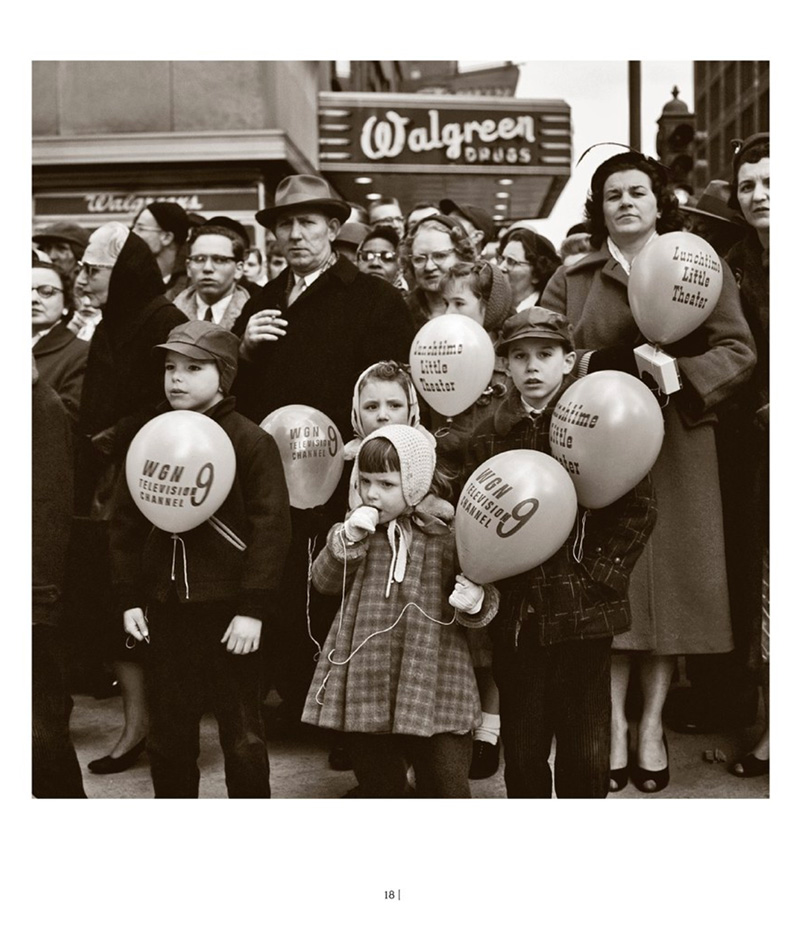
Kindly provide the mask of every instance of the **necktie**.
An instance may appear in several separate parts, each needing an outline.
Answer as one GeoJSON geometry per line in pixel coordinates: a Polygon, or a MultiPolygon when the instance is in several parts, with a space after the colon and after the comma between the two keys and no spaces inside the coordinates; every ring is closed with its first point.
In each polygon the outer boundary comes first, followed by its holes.
{"type": "Polygon", "coordinates": [[[289,301],[290,306],[306,289],[307,285],[304,278],[300,277],[296,281],[291,293],[289,301]]]}
{"type": "Polygon", "coordinates": [[[204,321],[213,322],[213,316],[210,305],[206,310],[203,319],[204,321]]]}

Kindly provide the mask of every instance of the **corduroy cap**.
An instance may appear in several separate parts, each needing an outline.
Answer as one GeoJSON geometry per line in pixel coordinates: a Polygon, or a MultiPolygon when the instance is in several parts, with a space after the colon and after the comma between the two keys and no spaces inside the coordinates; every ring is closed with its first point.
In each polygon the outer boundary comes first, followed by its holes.
{"type": "Polygon", "coordinates": [[[564,315],[538,306],[534,306],[518,313],[507,319],[503,326],[501,339],[496,348],[497,354],[501,356],[506,355],[509,346],[512,342],[526,338],[533,338],[554,340],[565,344],[568,350],[573,349],[573,334],[571,325],[564,315]]]}
{"type": "Polygon", "coordinates": [[[411,507],[418,505],[429,491],[433,477],[436,463],[435,449],[430,439],[413,427],[405,425],[388,425],[371,432],[364,442],[381,437],[389,441],[396,450],[400,461],[401,484],[405,501],[411,507]]]}
{"type": "Polygon", "coordinates": [[[171,350],[187,357],[200,360],[214,360],[220,371],[220,383],[223,393],[227,394],[236,375],[238,364],[239,338],[224,328],[209,321],[193,320],[179,325],[170,331],[166,343],[155,346],[153,351],[162,350],[167,351],[171,350]]]}
{"type": "Polygon", "coordinates": [[[482,208],[469,204],[459,204],[449,199],[445,199],[439,202],[439,208],[443,214],[450,215],[457,213],[465,217],[476,227],[483,232],[485,242],[491,241],[494,235],[495,225],[490,213],[482,208]]]}
{"type": "Polygon", "coordinates": [[[34,242],[41,244],[51,241],[63,241],[75,246],[80,250],[84,250],[89,242],[90,231],[76,224],[67,222],[55,222],[32,236],[34,242]]]}
{"type": "Polygon", "coordinates": [[[351,212],[351,206],[344,201],[334,197],[326,181],[320,177],[306,174],[290,175],[281,181],[276,190],[273,207],[267,208],[256,213],[256,220],[265,227],[272,228],[280,215],[292,210],[318,210],[344,223],[348,220],[351,212]]]}

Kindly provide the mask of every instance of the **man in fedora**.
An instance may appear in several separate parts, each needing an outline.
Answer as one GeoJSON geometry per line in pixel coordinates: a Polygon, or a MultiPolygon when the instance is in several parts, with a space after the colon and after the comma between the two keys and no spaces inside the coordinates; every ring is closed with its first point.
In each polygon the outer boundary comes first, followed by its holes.
{"type": "MultiPolygon", "coordinates": [[[[407,361],[414,329],[401,293],[385,280],[360,272],[348,259],[337,255],[333,246],[341,227],[350,217],[350,205],[335,196],[321,177],[303,174],[286,177],[277,187],[274,206],[258,212],[255,219],[273,232],[289,266],[248,301],[232,330],[242,337],[239,374],[233,388],[239,411],[259,423],[276,408],[299,403],[323,411],[335,422],[345,441],[352,437],[350,414],[354,386],[359,375],[370,365],[381,360],[407,361]]],[[[310,541],[319,550],[331,525],[344,517],[347,505],[346,478],[327,505],[308,510],[292,509],[293,538],[284,578],[280,644],[273,645],[275,665],[273,677],[286,704],[290,721],[298,721],[314,668],[315,643],[308,637],[306,622],[306,592],[310,541]]],[[[325,600],[313,591],[311,605],[312,630],[320,644],[336,610],[336,600],[325,600]]]]}
{"type": "Polygon", "coordinates": [[[33,242],[48,256],[55,267],[73,284],[78,274],[78,266],[88,243],[89,237],[91,231],[74,223],[59,221],[41,230],[33,236],[33,242]]]}

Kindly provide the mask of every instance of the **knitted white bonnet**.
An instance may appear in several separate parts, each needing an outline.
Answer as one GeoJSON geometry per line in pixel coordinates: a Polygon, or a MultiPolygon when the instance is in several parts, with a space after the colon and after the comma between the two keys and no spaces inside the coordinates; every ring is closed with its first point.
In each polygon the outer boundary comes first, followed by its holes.
{"type": "Polygon", "coordinates": [[[396,449],[400,462],[401,484],[405,501],[412,507],[418,505],[429,491],[434,472],[436,461],[435,449],[431,441],[417,429],[404,425],[388,425],[371,432],[364,442],[380,437],[387,439],[396,449]]]}

